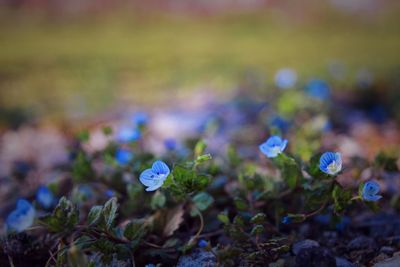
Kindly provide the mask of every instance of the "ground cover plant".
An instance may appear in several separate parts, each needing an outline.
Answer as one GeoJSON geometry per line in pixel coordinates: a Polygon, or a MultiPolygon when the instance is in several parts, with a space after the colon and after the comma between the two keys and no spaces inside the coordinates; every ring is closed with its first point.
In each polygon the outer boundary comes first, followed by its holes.
{"type": "MultiPolygon", "coordinates": [[[[399,135],[396,90],[391,90],[390,86],[367,82],[355,85],[345,98],[333,90],[328,82],[314,78],[300,85],[295,70],[283,69],[275,75],[276,85],[270,90],[251,94],[240,91],[230,99],[205,101],[197,112],[166,110],[157,115],[151,110],[124,113],[118,123],[108,121],[75,131],[67,139],[68,158],[47,168],[52,178],[33,181],[28,179],[43,175],[36,160],[13,162],[3,182],[11,184],[15,190],[27,192],[20,199],[11,198],[4,206],[4,233],[1,241],[0,266],[78,266],[371,266],[391,262],[395,267],[400,260],[399,217],[399,135]],[[164,132],[171,128],[177,136],[154,136],[158,125],[164,132]],[[363,140],[358,129],[364,129],[371,138],[363,140]],[[381,98],[371,100],[370,96],[378,93],[381,98]],[[384,129],[391,129],[392,135],[385,135],[384,129]],[[102,145],[94,149],[97,139],[102,145]],[[189,128],[191,133],[182,135],[189,128]]],[[[47,147],[42,153],[51,153],[47,147]]]]}

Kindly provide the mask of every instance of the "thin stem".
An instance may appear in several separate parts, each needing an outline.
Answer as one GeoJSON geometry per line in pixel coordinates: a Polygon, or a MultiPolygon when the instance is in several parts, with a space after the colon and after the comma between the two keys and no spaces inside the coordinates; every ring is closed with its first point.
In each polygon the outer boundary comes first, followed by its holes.
{"type": "Polygon", "coordinates": [[[203,216],[198,208],[194,206],[194,208],[196,211],[200,219],[200,226],[197,232],[193,238],[192,237],[190,241],[188,242],[191,243],[199,238],[200,235],[203,230],[204,226],[204,220],[203,216]]]}
{"type": "Polygon", "coordinates": [[[12,258],[9,254],[8,256],[7,254],[9,262],[11,267],[15,267],[14,263],[13,262],[12,258]]]}
{"type": "Polygon", "coordinates": [[[323,204],[316,210],[308,214],[305,214],[305,218],[308,218],[313,216],[317,214],[322,211],[325,207],[328,201],[326,199],[323,204]]]}
{"type": "Polygon", "coordinates": [[[358,195],[353,197],[350,199],[350,202],[357,200],[361,200],[362,199],[361,196],[358,195]]]}

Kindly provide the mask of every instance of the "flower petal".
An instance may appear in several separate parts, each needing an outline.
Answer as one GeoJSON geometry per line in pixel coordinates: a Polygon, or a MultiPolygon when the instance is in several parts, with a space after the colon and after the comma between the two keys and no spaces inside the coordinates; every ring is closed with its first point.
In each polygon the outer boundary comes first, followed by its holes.
{"type": "Polygon", "coordinates": [[[163,185],[164,181],[164,179],[157,179],[159,180],[155,180],[155,184],[154,185],[147,188],[146,189],[147,192],[154,191],[158,189],[163,185]]]}
{"type": "Polygon", "coordinates": [[[170,170],[167,164],[162,161],[158,160],[153,163],[151,170],[158,175],[163,174],[167,176],[169,175],[170,171],[170,170]]]}
{"type": "Polygon", "coordinates": [[[140,175],[139,179],[142,184],[148,187],[154,186],[157,182],[158,178],[158,175],[151,170],[153,169],[145,169],[140,175]]]}

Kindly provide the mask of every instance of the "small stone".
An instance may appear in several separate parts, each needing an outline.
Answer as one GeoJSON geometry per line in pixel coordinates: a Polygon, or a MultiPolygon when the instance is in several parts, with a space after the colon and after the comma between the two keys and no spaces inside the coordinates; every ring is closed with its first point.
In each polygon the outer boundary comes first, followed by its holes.
{"type": "Polygon", "coordinates": [[[295,266],[298,267],[322,267],[320,266],[329,267],[336,267],[336,262],[335,258],[331,252],[331,251],[326,248],[320,247],[310,247],[312,248],[305,249],[301,249],[297,256],[296,257],[296,262],[295,266]]]}
{"type": "Polygon", "coordinates": [[[351,251],[353,250],[372,249],[376,249],[376,245],[373,239],[368,237],[362,236],[360,236],[356,238],[352,240],[351,240],[347,246],[347,249],[351,251]]]}
{"type": "Polygon", "coordinates": [[[284,267],[285,265],[285,261],[284,259],[280,259],[274,262],[269,264],[268,267],[284,267]]]}
{"type": "Polygon", "coordinates": [[[372,266],[375,267],[399,267],[400,265],[400,255],[399,255],[392,257],[376,263],[372,266]]]}
{"type": "Polygon", "coordinates": [[[318,242],[310,239],[306,239],[298,242],[293,245],[292,250],[295,255],[296,255],[303,249],[307,249],[315,247],[319,247],[320,246],[318,242]]]}
{"type": "Polygon", "coordinates": [[[336,262],[336,267],[354,267],[357,265],[355,265],[346,259],[341,257],[337,257],[335,258],[336,262]]]}
{"type": "Polygon", "coordinates": [[[387,246],[383,246],[380,250],[380,252],[390,255],[392,255],[395,251],[396,250],[392,247],[387,246]]]}
{"type": "Polygon", "coordinates": [[[211,252],[199,249],[195,249],[192,253],[185,255],[181,256],[178,261],[177,266],[178,267],[199,267],[197,266],[206,267],[211,267],[216,266],[217,261],[215,255],[211,252]]]}

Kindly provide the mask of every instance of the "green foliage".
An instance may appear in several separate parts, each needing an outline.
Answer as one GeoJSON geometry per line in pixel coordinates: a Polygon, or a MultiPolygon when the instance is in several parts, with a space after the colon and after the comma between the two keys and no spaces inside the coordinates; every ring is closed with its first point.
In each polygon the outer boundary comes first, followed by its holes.
{"type": "Polygon", "coordinates": [[[88,129],[84,129],[86,130],[83,130],[77,133],[76,138],[80,141],[84,143],[89,141],[90,138],[90,134],[88,129]]]}
{"type": "Polygon", "coordinates": [[[226,212],[223,212],[219,213],[217,217],[219,221],[220,221],[224,224],[226,224],[226,225],[230,223],[230,221],[227,213],[226,212]]]}
{"type": "Polygon", "coordinates": [[[158,191],[152,196],[150,205],[153,210],[158,210],[156,209],[163,208],[165,206],[166,202],[166,197],[162,192],[158,191]]]}
{"type": "Polygon", "coordinates": [[[93,206],[89,212],[88,217],[88,224],[90,225],[94,225],[98,223],[100,219],[102,214],[103,206],[97,205],[98,206],[93,206]]]}
{"type": "Polygon", "coordinates": [[[267,217],[265,213],[259,213],[255,215],[251,218],[251,223],[255,224],[259,224],[266,223],[267,217]]]}
{"type": "Polygon", "coordinates": [[[396,157],[395,157],[383,152],[380,152],[375,158],[374,164],[378,167],[384,169],[384,170],[394,172],[399,171],[397,164],[397,160],[396,157]]]}
{"type": "Polygon", "coordinates": [[[292,189],[294,189],[302,178],[301,168],[299,165],[293,158],[289,157],[282,153],[280,153],[274,160],[275,163],[278,167],[281,170],[283,179],[285,180],[288,186],[292,189]]]}
{"type": "Polygon", "coordinates": [[[89,180],[93,179],[94,175],[94,172],[91,165],[91,162],[88,157],[83,151],[79,151],[72,165],[72,175],[76,182],[80,182],[89,180]]]}
{"type": "Polygon", "coordinates": [[[341,187],[342,186],[336,185],[335,185],[332,191],[332,197],[334,201],[334,212],[338,214],[342,213],[348,206],[352,197],[352,193],[350,190],[346,190],[341,187]]]}
{"type": "Polygon", "coordinates": [[[168,189],[173,194],[177,197],[183,198],[188,194],[193,192],[202,191],[209,185],[210,179],[208,175],[200,174],[194,169],[189,169],[178,165],[174,167],[173,172],[169,176],[164,183],[163,187],[168,189]]]}
{"type": "Polygon", "coordinates": [[[47,215],[39,219],[50,231],[55,232],[68,232],[72,230],[77,224],[79,219],[79,212],[77,208],[73,205],[71,201],[70,201],[64,197],[62,197],[51,215],[47,215]]]}
{"type": "Polygon", "coordinates": [[[113,197],[106,202],[103,208],[101,213],[103,220],[102,224],[103,224],[106,230],[110,230],[113,225],[115,219],[117,215],[117,207],[118,209],[117,198],[115,197],[113,197]]]}
{"type": "Polygon", "coordinates": [[[131,247],[135,249],[139,246],[142,239],[146,234],[147,232],[147,228],[145,222],[142,220],[131,220],[125,227],[124,231],[123,232],[123,236],[130,241],[130,243],[131,247]]]}
{"type": "Polygon", "coordinates": [[[201,156],[204,152],[207,146],[206,142],[203,140],[199,140],[196,144],[194,148],[194,157],[197,158],[201,156]]]}
{"type": "Polygon", "coordinates": [[[195,205],[200,211],[204,211],[205,210],[214,202],[214,198],[209,194],[205,192],[201,192],[192,197],[192,200],[195,205]]]}
{"type": "Polygon", "coordinates": [[[261,225],[257,225],[259,224],[255,225],[252,229],[250,233],[251,236],[256,236],[262,234],[265,230],[263,226],[261,225]]]}

